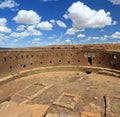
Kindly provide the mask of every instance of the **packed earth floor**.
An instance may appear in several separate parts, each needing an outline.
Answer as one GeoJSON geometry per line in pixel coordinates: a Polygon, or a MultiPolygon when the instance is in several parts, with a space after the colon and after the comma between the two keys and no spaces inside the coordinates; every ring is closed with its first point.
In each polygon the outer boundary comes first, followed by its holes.
{"type": "MultiPolygon", "coordinates": [[[[82,111],[100,113],[101,117],[104,117],[106,112],[106,107],[108,103],[107,100],[109,97],[109,107],[112,111],[114,113],[114,117],[120,117],[120,79],[112,76],[103,75],[94,73],[90,73],[88,74],[84,72],[72,71],[61,71],[57,72],[47,72],[30,75],[11,81],[7,83],[3,84],[0,85],[0,100],[4,99],[8,99],[8,101],[19,103],[36,104],[45,104],[50,105],[50,107],[47,111],[47,113],[62,114],[76,115],[77,117],[82,111]]],[[[1,106],[0,106],[1,109],[3,107],[1,106]]]]}

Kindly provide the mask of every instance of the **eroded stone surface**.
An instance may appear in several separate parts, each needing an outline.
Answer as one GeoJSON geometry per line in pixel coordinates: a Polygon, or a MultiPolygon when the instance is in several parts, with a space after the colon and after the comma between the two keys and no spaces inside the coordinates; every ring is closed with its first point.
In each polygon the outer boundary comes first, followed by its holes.
{"type": "Polygon", "coordinates": [[[68,108],[74,109],[75,106],[78,100],[78,99],[77,95],[74,94],[64,93],[63,94],[58,97],[58,98],[53,104],[60,106],[62,106],[68,108]],[[65,98],[66,98],[66,99],[65,100],[65,98]]]}
{"type": "Polygon", "coordinates": [[[107,106],[106,104],[107,108],[106,109],[107,113],[107,117],[110,117],[108,116],[113,117],[119,117],[120,115],[120,97],[118,96],[106,96],[106,102],[107,106]]]}
{"type": "Polygon", "coordinates": [[[46,113],[46,112],[49,107],[48,105],[42,105],[34,104],[36,105],[31,105],[21,104],[23,105],[19,105],[4,109],[5,110],[0,110],[0,117],[43,117],[46,113]]]}
{"type": "MultiPolygon", "coordinates": [[[[0,98],[2,97],[11,96],[15,94],[16,94],[23,97],[20,103],[26,100],[26,96],[28,100],[31,96],[28,96],[25,94],[24,93],[20,95],[19,91],[20,91],[33,84],[38,83],[46,84],[48,85],[52,84],[55,85],[47,90],[44,90],[43,92],[36,95],[35,99],[33,95],[33,99],[26,103],[33,104],[47,104],[51,105],[47,113],[58,113],[58,114],[62,113],[66,113],[72,115],[79,114],[83,111],[96,113],[100,113],[102,117],[104,117],[105,104],[104,101],[103,96],[106,94],[110,94],[108,95],[113,96],[117,94],[119,97],[120,92],[119,81],[120,79],[114,77],[99,75],[94,73],[88,74],[90,75],[84,74],[89,78],[85,79],[82,79],[82,81],[78,82],[78,78],[82,76],[81,75],[77,70],[77,72],[71,71],[60,71],[58,72],[53,72],[39,73],[35,75],[31,75],[26,77],[23,77],[14,81],[12,81],[3,85],[0,85],[0,89],[4,91],[4,92],[0,92],[0,98]],[[76,104],[74,109],[69,108],[64,106],[54,105],[53,104],[63,92],[66,92],[70,94],[74,94],[77,93],[78,95],[78,99],[79,99],[76,104]],[[102,108],[102,112],[101,110],[102,108]]],[[[72,96],[66,98],[66,96],[63,96],[61,100],[58,102],[62,103],[65,102],[65,104],[67,104],[71,105],[73,97],[72,96]],[[64,101],[68,98],[68,100],[66,102],[64,101]]],[[[119,114],[117,113],[112,113],[115,115],[111,116],[107,116],[110,117],[119,117],[119,114]]],[[[114,104],[114,101],[118,102],[118,99],[114,100],[112,99],[111,105],[112,104],[114,104]]],[[[115,108],[113,105],[112,109],[120,107],[118,105],[117,107],[115,103],[115,108]]],[[[17,101],[17,97],[15,97],[16,99],[17,101]]],[[[31,92],[30,90],[29,93],[31,92]]]]}
{"type": "Polygon", "coordinates": [[[59,117],[59,114],[55,114],[49,113],[44,117],[59,117]]]}
{"type": "Polygon", "coordinates": [[[81,116],[74,115],[62,114],[55,114],[49,113],[44,117],[79,117],[81,116]]]}
{"type": "Polygon", "coordinates": [[[19,104],[12,101],[7,101],[5,102],[0,104],[0,111],[4,110],[5,109],[14,107],[18,105],[19,104]]]}
{"type": "Polygon", "coordinates": [[[101,113],[97,113],[87,112],[82,112],[81,115],[81,117],[103,117],[99,114],[101,113]]]}
{"type": "Polygon", "coordinates": [[[53,86],[54,85],[49,85],[36,83],[34,84],[33,84],[18,92],[11,97],[11,101],[12,100],[18,103],[27,103],[28,102],[39,95],[46,90],[53,86]]]}

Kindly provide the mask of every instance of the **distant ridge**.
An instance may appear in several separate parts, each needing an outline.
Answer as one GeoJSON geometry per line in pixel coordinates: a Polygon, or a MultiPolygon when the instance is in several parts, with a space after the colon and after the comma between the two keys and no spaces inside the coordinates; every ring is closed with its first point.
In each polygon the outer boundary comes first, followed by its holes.
{"type": "Polygon", "coordinates": [[[8,50],[13,48],[8,48],[0,47],[0,50],[8,50]]]}

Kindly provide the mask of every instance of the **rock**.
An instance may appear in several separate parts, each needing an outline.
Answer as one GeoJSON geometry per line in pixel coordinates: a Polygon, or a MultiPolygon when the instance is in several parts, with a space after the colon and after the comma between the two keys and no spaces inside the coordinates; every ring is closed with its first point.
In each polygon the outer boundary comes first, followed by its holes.
{"type": "Polygon", "coordinates": [[[89,91],[91,89],[88,87],[87,86],[86,91],[89,91]]]}
{"type": "Polygon", "coordinates": [[[46,113],[47,109],[48,111],[49,106],[47,105],[33,104],[35,105],[22,104],[20,105],[14,106],[9,108],[3,109],[5,110],[0,110],[0,117],[43,117],[46,113]]]}
{"type": "Polygon", "coordinates": [[[101,117],[100,113],[96,113],[88,112],[82,112],[81,115],[81,117],[101,117]]]}
{"type": "Polygon", "coordinates": [[[6,96],[8,97],[4,97],[3,99],[0,99],[0,103],[7,102],[5,101],[10,101],[10,96],[6,96]]]}
{"type": "Polygon", "coordinates": [[[95,100],[99,99],[97,98],[99,97],[94,97],[95,100]]]}
{"type": "Polygon", "coordinates": [[[94,113],[101,112],[102,112],[102,108],[98,106],[93,103],[89,103],[90,108],[91,112],[96,112],[94,113]]]}
{"type": "Polygon", "coordinates": [[[0,104],[0,111],[13,107],[18,105],[18,104],[12,101],[7,101],[0,104]]]}
{"type": "Polygon", "coordinates": [[[49,113],[44,117],[80,117],[76,115],[74,115],[62,114],[55,114],[49,113]]]}
{"type": "Polygon", "coordinates": [[[49,113],[44,117],[59,117],[59,114],[55,114],[49,113]]]}

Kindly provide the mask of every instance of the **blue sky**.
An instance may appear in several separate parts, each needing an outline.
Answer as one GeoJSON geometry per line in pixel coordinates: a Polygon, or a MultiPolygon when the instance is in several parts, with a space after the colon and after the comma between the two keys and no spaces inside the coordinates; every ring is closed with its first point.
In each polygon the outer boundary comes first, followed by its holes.
{"type": "Polygon", "coordinates": [[[75,0],[0,0],[0,47],[14,47],[12,48],[21,47],[31,47],[52,45],[69,44],[85,44],[106,43],[120,43],[120,12],[119,14],[120,8],[120,0],[79,0],[81,1],[75,0]]]}

